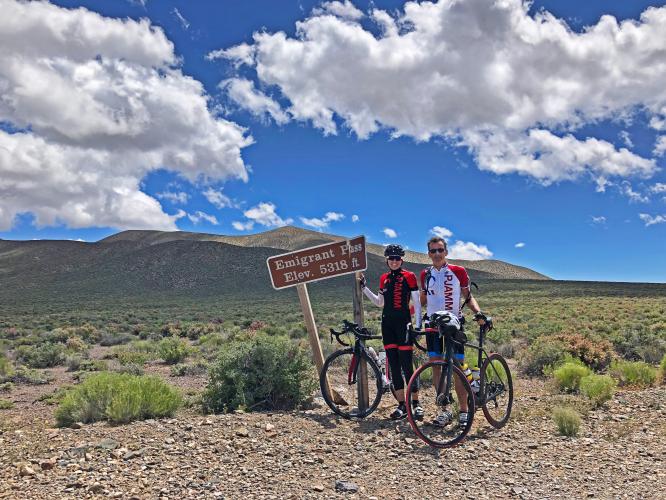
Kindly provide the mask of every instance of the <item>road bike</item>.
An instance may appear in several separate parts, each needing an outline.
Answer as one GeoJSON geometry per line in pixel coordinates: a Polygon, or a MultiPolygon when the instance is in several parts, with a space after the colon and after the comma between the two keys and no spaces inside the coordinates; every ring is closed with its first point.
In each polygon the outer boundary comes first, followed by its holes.
{"type": "MultiPolygon", "coordinates": [[[[320,385],[323,398],[334,413],[345,418],[365,418],[376,410],[384,393],[391,392],[395,396],[391,375],[384,351],[375,352],[374,348],[365,345],[365,341],[381,339],[381,335],[372,335],[369,330],[349,321],[343,320],[342,331],[338,332],[330,328],[331,342],[335,336],[338,343],[345,347],[333,353],[325,360],[320,377],[320,385]],[[343,341],[340,337],[349,334],[354,335],[354,343],[353,347],[348,343],[343,341]],[[367,373],[367,388],[362,384],[364,372],[367,373]],[[363,395],[366,390],[368,395],[363,395]]],[[[415,364],[425,360],[425,355],[415,355],[415,364]]]]}
{"type": "Polygon", "coordinates": [[[438,448],[446,448],[459,444],[471,430],[475,411],[480,407],[486,419],[494,428],[501,428],[508,422],[511,412],[513,400],[513,383],[509,367],[505,359],[497,353],[487,353],[483,346],[486,334],[492,329],[492,318],[480,327],[478,344],[469,343],[463,330],[452,326],[450,313],[443,312],[432,314],[425,330],[415,330],[409,327],[408,332],[415,339],[428,333],[441,336],[444,342],[443,359],[429,361],[420,366],[414,373],[407,386],[406,395],[408,421],[417,435],[430,446],[438,448]],[[466,346],[477,351],[477,367],[479,367],[479,380],[474,382],[474,389],[463,370],[460,361],[453,356],[454,344],[466,346]],[[412,412],[412,394],[417,388],[419,392],[419,400],[426,416],[420,421],[412,412]],[[459,424],[460,412],[467,407],[468,418],[465,423],[459,424]],[[434,419],[441,412],[445,418],[435,421],[434,419]]]}

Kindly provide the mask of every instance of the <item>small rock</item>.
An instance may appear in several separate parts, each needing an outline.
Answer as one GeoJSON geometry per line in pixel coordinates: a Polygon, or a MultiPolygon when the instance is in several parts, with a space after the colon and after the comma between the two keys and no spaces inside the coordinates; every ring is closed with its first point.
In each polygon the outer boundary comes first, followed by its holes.
{"type": "Polygon", "coordinates": [[[112,439],[105,439],[96,444],[96,447],[99,448],[107,450],[113,450],[119,447],[119,443],[112,439]]]}
{"type": "Polygon", "coordinates": [[[539,445],[536,443],[532,442],[533,443],[529,443],[527,446],[528,449],[537,449],[539,445]]]}
{"type": "Polygon", "coordinates": [[[413,438],[406,437],[404,440],[406,444],[411,445],[413,442],[414,444],[415,439],[413,438]]]}
{"type": "Polygon", "coordinates": [[[175,442],[174,438],[168,437],[165,439],[165,443],[168,444],[174,444],[175,442]]]}
{"type": "Polygon", "coordinates": [[[143,454],[147,451],[144,447],[140,449],[135,451],[130,451],[125,454],[123,458],[124,460],[128,460],[139,457],[143,456],[143,454]]]}
{"type": "Polygon", "coordinates": [[[77,430],[82,428],[84,424],[81,422],[74,422],[76,423],[72,423],[69,427],[70,429],[74,429],[77,430]]]}
{"type": "Polygon", "coordinates": [[[324,487],[322,484],[315,484],[312,486],[312,490],[319,492],[323,492],[325,488],[324,487]]]}
{"type": "Polygon", "coordinates": [[[50,459],[40,461],[40,463],[39,464],[42,470],[50,470],[54,468],[56,464],[56,460],[54,457],[50,459]]]}
{"type": "Polygon", "coordinates": [[[249,432],[247,428],[245,427],[238,427],[235,432],[237,436],[243,437],[247,437],[249,436],[249,432]]]}
{"type": "Polygon", "coordinates": [[[19,475],[22,477],[32,476],[36,474],[33,468],[27,465],[22,465],[19,471],[19,475]]]}
{"type": "Polygon", "coordinates": [[[265,430],[266,432],[270,432],[275,430],[275,426],[273,424],[269,423],[268,422],[265,426],[265,430]]]}
{"type": "Polygon", "coordinates": [[[99,482],[95,482],[89,487],[89,491],[93,493],[101,493],[104,488],[99,482]]]}
{"type": "Polygon", "coordinates": [[[358,485],[352,482],[348,481],[340,480],[335,480],[335,489],[336,491],[353,493],[358,491],[358,485]]]}

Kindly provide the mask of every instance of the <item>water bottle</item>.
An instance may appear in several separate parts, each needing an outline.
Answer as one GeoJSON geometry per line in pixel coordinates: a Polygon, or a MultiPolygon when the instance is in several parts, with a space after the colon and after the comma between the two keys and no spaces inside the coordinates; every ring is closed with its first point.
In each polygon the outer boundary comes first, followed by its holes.
{"type": "Polygon", "coordinates": [[[368,347],[367,349],[368,353],[373,360],[378,364],[380,364],[380,361],[378,356],[376,352],[373,347],[368,347]]]}
{"type": "Polygon", "coordinates": [[[472,369],[472,379],[473,379],[470,385],[475,393],[479,392],[480,388],[480,368],[476,367],[472,369]]]}
{"type": "Polygon", "coordinates": [[[472,371],[466,363],[464,363],[461,367],[461,368],[467,379],[470,384],[472,383],[473,379],[472,371]]]}
{"type": "Polygon", "coordinates": [[[383,384],[387,388],[390,384],[386,374],[387,373],[386,366],[386,352],[384,351],[380,351],[378,355],[378,363],[380,367],[380,370],[382,374],[383,384]]]}

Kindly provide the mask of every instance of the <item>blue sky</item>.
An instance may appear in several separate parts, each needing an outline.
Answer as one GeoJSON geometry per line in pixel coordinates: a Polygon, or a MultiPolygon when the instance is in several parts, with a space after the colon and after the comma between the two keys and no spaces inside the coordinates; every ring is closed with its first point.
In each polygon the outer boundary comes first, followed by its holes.
{"type": "MultiPolygon", "coordinates": [[[[229,234],[263,231],[287,223],[344,235],[364,234],[376,243],[398,242],[420,252],[433,232],[443,233],[459,257],[494,258],[529,267],[558,279],[666,282],[666,161],[659,140],[665,133],[666,95],[658,82],[664,59],[666,7],[641,18],[648,6],[662,7],[666,2],[632,1],[534,1],[527,11],[495,12],[491,0],[470,0],[465,8],[422,16],[421,5],[408,15],[398,1],[308,2],[198,2],[145,0],[132,2],[54,2],[51,10],[33,13],[55,34],[51,41],[27,27],[18,36],[0,22],[0,37],[17,37],[28,59],[41,51],[52,60],[33,96],[18,90],[10,106],[0,105],[0,127],[9,153],[0,159],[0,239],[99,239],[125,228],[158,228],[229,234]],[[61,79],[76,90],[78,95],[51,101],[43,93],[57,93],[61,79]],[[394,36],[389,58],[374,55],[375,40],[394,36]],[[458,18],[441,33],[427,23],[435,14],[458,18]],[[598,25],[603,14],[636,21],[631,25],[598,25]],[[432,53],[439,49],[451,62],[435,71],[432,53]],[[98,26],[91,31],[70,29],[58,39],[59,26],[71,21],[72,26],[98,26]],[[103,17],[57,8],[83,7],[103,17]],[[415,50],[409,32],[422,35],[415,50]],[[92,49],[81,54],[78,37],[92,49]],[[130,40],[124,50],[113,36],[130,40]],[[525,19],[542,21],[525,27],[525,19]]],[[[18,82],[37,74],[40,62],[17,74],[0,51],[0,76],[18,82]]],[[[1,0],[5,8],[15,0],[1,0]]]]}

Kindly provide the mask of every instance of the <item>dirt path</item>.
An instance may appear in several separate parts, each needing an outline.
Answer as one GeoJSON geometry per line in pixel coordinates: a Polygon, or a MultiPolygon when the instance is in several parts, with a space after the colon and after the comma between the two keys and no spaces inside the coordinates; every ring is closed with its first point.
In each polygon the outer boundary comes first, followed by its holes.
{"type": "Polygon", "coordinates": [[[460,447],[439,452],[428,448],[415,438],[407,422],[393,423],[383,419],[391,407],[387,404],[365,422],[352,422],[334,418],[326,408],[287,413],[263,413],[202,416],[185,409],[174,419],[139,422],[117,428],[100,423],[77,429],[51,429],[53,407],[40,402],[18,403],[15,409],[0,411],[0,498],[240,498],[439,498],[448,496],[463,498],[664,498],[666,486],[666,387],[619,392],[606,409],[589,412],[577,438],[558,437],[549,410],[563,397],[549,395],[540,381],[517,381],[514,417],[506,428],[495,432],[484,421],[479,411],[476,432],[460,447]]]}

